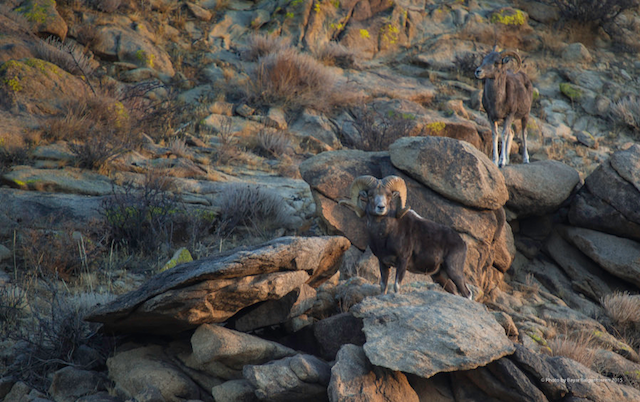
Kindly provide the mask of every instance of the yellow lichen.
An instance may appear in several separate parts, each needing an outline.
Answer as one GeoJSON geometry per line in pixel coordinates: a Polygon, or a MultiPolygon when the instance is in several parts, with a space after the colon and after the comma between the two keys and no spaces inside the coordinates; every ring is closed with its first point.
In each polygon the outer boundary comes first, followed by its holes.
{"type": "Polygon", "coordinates": [[[361,37],[365,39],[366,39],[370,38],[370,34],[369,34],[368,30],[364,29],[360,29],[359,32],[361,37]]]}
{"type": "Polygon", "coordinates": [[[504,8],[494,13],[493,13],[489,21],[494,24],[500,24],[510,26],[521,26],[525,24],[526,20],[524,13],[520,10],[516,10],[511,8],[504,8]]]}
{"type": "Polygon", "coordinates": [[[399,36],[399,28],[397,27],[393,24],[389,23],[384,25],[383,26],[380,30],[382,35],[383,40],[387,41],[388,43],[393,44],[397,43],[399,36]]]}
{"type": "Polygon", "coordinates": [[[3,79],[3,82],[9,86],[14,92],[18,92],[22,90],[23,88],[18,77],[14,75],[14,78],[8,79],[3,79]]]}
{"type": "Polygon", "coordinates": [[[56,4],[54,0],[31,0],[22,6],[16,9],[16,12],[23,15],[29,22],[40,24],[45,23],[49,17],[53,14],[53,10],[55,10],[56,4]]]}
{"type": "Polygon", "coordinates": [[[155,55],[144,50],[141,49],[136,52],[136,57],[143,65],[147,67],[152,68],[154,67],[155,55]]]}
{"type": "Polygon", "coordinates": [[[440,135],[444,130],[446,126],[446,123],[442,122],[433,122],[428,124],[427,123],[426,127],[432,135],[440,135]]]}

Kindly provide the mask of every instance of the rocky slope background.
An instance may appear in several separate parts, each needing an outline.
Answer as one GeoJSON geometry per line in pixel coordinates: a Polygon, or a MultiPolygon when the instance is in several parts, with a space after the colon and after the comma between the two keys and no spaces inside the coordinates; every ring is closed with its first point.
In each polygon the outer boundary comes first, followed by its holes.
{"type": "Polygon", "coordinates": [[[638,38],[640,22],[636,1],[319,0],[245,1],[9,0],[0,5],[0,238],[0,398],[6,401],[355,401],[636,401],[640,399],[640,214],[640,146],[634,145],[640,126],[638,38]],[[469,247],[464,271],[474,291],[474,302],[444,292],[423,275],[408,275],[401,294],[379,295],[377,261],[367,248],[364,227],[351,211],[338,205],[352,180],[361,174],[401,176],[408,184],[408,202],[419,214],[457,229],[469,247]],[[480,101],[482,90],[472,71],[495,45],[519,51],[536,89],[528,139],[532,164],[520,165],[515,140],[512,165],[498,170],[487,157],[491,131],[480,101]]]}

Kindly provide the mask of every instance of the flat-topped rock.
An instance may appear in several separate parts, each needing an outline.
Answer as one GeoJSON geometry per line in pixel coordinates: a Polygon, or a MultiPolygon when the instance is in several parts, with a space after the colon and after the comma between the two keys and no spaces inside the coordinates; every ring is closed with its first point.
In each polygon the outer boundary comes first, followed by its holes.
{"type": "Polygon", "coordinates": [[[513,343],[508,339],[503,328],[485,306],[461,297],[438,291],[424,291],[367,298],[350,311],[356,316],[363,319],[366,339],[364,350],[372,364],[428,378],[438,373],[472,369],[489,363],[515,351],[513,343]]]}
{"type": "Polygon", "coordinates": [[[109,304],[97,308],[85,319],[104,323],[107,329],[130,332],[175,333],[207,323],[219,323],[227,320],[243,309],[263,301],[279,299],[305,284],[316,288],[338,271],[343,254],[351,244],[345,237],[314,237],[310,238],[282,237],[263,244],[238,251],[185,263],[154,276],[138,289],[121,296],[109,304]]]}

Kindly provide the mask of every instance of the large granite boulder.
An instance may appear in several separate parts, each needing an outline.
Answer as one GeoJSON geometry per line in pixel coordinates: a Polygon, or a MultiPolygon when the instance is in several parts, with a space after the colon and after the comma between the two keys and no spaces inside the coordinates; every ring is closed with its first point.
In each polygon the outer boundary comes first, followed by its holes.
{"type": "MultiPolygon", "coordinates": [[[[501,272],[508,270],[515,253],[512,236],[509,225],[504,224],[504,214],[501,209],[489,210],[468,207],[446,198],[416,180],[394,166],[388,152],[369,152],[349,150],[332,152],[324,152],[302,163],[299,169],[303,178],[310,185],[320,221],[328,233],[344,235],[359,249],[365,250],[367,245],[367,236],[364,221],[360,219],[349,209],[337,203],[348,197],[349,186],[356,177],[367,174],[380,178],[390,175],[396,175],[404,178],[408,189],[407,204],[423,217],[450,226],[460,233],[467,244],[468,250],[465,272],[471,283],[479,283],[477,279],[496,262],[501,272]]],[[[454,160],[444,163],[455,164],[454,160]]]]}
{"type": "Polygon", "coordinates": [[[570,222],[574,225],[604,232],[618,236],[625,237],[640,241],[640,209],[637,208],[640,195],[640,145],[634,145],[626,150],[614,153],[609,160],[604,162],[590,175],[585,180],[585,184],[577,194],[571,206],[569,216],[570,222]]]}
{"type": "Polygon", "coordinates": [[[559,161],[547,160],[525,164],[507,165],[501,171],[504,176],[509,195],[506,207],[520,218],[532,216],[541,216],[555,212],[570,196],[580,181],[580,177],[577,171],[569,166],[559,161]]]}
{"type": "Polygon", "coordinates": [[[123,399],[132,398],[136,400],[164,400],[170,402],[177,402],[187,399],[200,399],[206,397],[202,389],[164,353],[162,346],[158,345],[143,347],[138,347],[128,350],[120,351],[106,361],[109,373],[109,377],[115,384],[114,392],[123,399]]]}
{"type": "Polygon", "coordinates": [[[260,401],[278,402],[299,401],[303,400],[311,402],[327,400],[327,388],[331,376],[330,365],[311,355],[297,355],[292,357],[288,357],[262,365],[248,365],[244,367],[243,372],[244,377],[255,389],[255,394],[260,401]]]}
{"type": "Polygon", "coordinates": [[[566,236],[568,240],[583,253],[609,273],[634,285],[640,287],[640,244],[636,241],[588,229],[571,227],[566,229],[566,236]]]}
{"type": "Polygon", "coordinates": [[[398,140],[390,146],[389,152],[393,165],[407,173],[419,182],[445,197],[468,207],[492,210],[500,208],[505,204],[508,198],[507,188],[503,177],[498,168],[478,149],[463,141],[440,137],[407,137],[398,140]]]}
{"type": "Polygon", "coordinates": [[[461,297],[438,291],[419,291],[402,294],[392,294],[374,298],[368,298],[350,310],[354,315],[363,319],[366,339],[364,350],[372,364],[428,378],[438,373],[472,369],[484,365],[514,352],[515,348],[502,327],[483,305],[461,297]]]}
{"type": "Polygon", "coordinates": [[[310,238],[282,237],[263,244],[242,250],[178,265],[153,277],[138,289],[121,296],[109,304],[97,308],[85,319],[104,323],[108,330],[162,333],[175,333],[207,323],[218,323],[226,321],[244,308],[269,300],[279,299],[306,284],[316,288],[338,271],[343,253],[349,248],[349,241],[342,237],[316,237],[310,238]]]}
{"type": "Polygon", "coordinates": [[[331,380],[328,388],[329,402],[379,402],[390,401],[419,402],[418,396],[409,383],[406,376],[402,372],[394,371],[382,367],[372,366],[362,347],[348,344],[343,346],[338,353],[335,364],[331,370],[331,380]]]}
{"type": "Polygon", "coordinates": [[[242,368],[248,364],[262,364],[289,356],[294,356],[296,352],[275,342],[265,340],[255,336],[232,330],[217,325],[205,324],[197,328],[191,339],[192,353],[184,359],[185,364],[189,367],[219,378],[230,380],[242,378],[242,368]]]}

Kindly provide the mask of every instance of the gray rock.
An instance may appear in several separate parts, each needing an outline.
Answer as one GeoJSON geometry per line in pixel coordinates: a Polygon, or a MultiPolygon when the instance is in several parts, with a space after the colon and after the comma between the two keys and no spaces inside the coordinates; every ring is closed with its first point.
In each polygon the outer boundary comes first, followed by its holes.
{"type": "Polygon", "coordinates": [[[482,209],[496,209],[502,207],[508,199],[507,189],[499,169],[481,152],[467,143],[440,137],[414,137],[400,139],[390,146],[389,151],[392,163],[398,168],[406,172],[421,183],[443,196],[466,206],[482,209]]]}
{"type": "Polygon", "coordinates": [[[619,236],[626,237],[640,241],[640,211],[637,207],[637,201],[640,195],[640,146],[635,145],[626,150],[614,153],[610,159],[602,164],[590,175],[585,180],[585,185],[578,193],[572,204],[569,216],[570,221],[574,225],[588,228],[619,236]]]}
{"type": "Polygon", "coordinates": [[[566,234],[569,241],[600,266],[611,274],[640,287],[640,243],[635,241],[583,228],[568,228],[566,234]]]}
{"type": "Polygon", "coordinates": [[[318,286],[335,274],[339,267],[342,255],[349,247],[348,239],[340,237],[284,237],[246,249],[183,264],[154,276],[137,290],[124,294],[109,304],[96,308],[86,319],[103,323],[109,328],[122,331],[176,333],[206,323],[224,322],[242,309],[263,301],[278,299],[304,284],[314,287],[318,286]]]}
{"type": "Polygon", "coordinates": [[[55,372],[50,386],[48,392],[56,402],[74,402],[80,397],[100,391],[106,391],[106,379],[97,372],[77,369],[73,367],[66,367],[55,372]]]}
{"type": "Polygon", "coordinates": [[[486,364],[499,358],[514,352],[514,346],[505,334],[504,330],[483,305],[445,292],[427,291],[402,294],[393,294],[375,298],[368,298],[351,310],[354,315],[363,319],[366,338],[364,349],[372,364],[429,378],[437,373],[472,369],[486,364]]]}
{"type": "Polygon", "coordinates": [[[168,402],[177,402],[187,399],[200,399],[204,396],[200,387],[187,375],[174,364],[165,354],[161,345],[140,347],[120,352],[107,360],[107,365],[110,379],[115,383],[115,390],[118,395],[125,398],[134,398],[138,400],[164,400],[168,402]]]}
{"type": "Polygon", "coordinates": [[[113,189],[111,180],[106,176],[93,172],[72,168],[65,168],[60,170],[44,169],[36,169],[29,167],[16,168],[2,176],[1,181],[13,187],[28,190],[44,191],[53,192],[97,196],[110,194],[113,189]]]}
{"type": "Polygon", "coordinates": [[[187,366],[214,376],[227,379],[236,379],[241,378],[241,369],[248,364],[262,364],[272,360],[295,355],[295,351],[277,343],[261,339],[255,336],[239,332],[215,325],[205,324],[197,329],[191,339],[192,353],[184,360],[187,366]]]}
{"type": "Polygon", "coordinates": [[[212,388],[212,395],[215,402],[254,402],[258,400],[255,394],[255,389],[249,381],[242,379],[240,380],[236,380],[228,381],[212,388]]]}
{"type": "Polygon", "coordinates": [[[326,388],[329,383],[331,372],[328,364],[311,355],[296,355],[262,365],[248,365],[244,367],[243,372],[244,378],[248,380],[256,389],[255,393],[259,400],[274,402],[287,401],[325,401],[327,397],[327,392],[326,388]]]}
{"type": "Polygon", "coordinates": [[[582,130],[576,133],[576,139],[582,144],[590,148],[595,148],[597,143],[597,142],[594,136],[590,133],[586,131],[582,130]]]}
{"type": "Polygon", "coordinates": [[[507,208],[521,218],[532,216],[541,216],[555,212],[569,197],[580,182],[580,177],[577,171],[564,163],[557,161],[547,160],[526,164],[505,166],[502,171],[509,195],[509,199],[506,203],[507,208]]]}
{"type": "Polygon", "coordinates": [[[566,47],[562,53],[562,59],[567,62],[579,62],[577,63],[585,62],[589,62],[593,59],[589,51],[583,44],[578,42],[579,43],[573,43],[566,47]]]}
{"type": "Polygon", "coordinates": [[[365,338],[362,320],[349,313],[342,313],[319,321],[313,324],[313,331],[314,337],[319,346],[319,355],[328,361],[334,360],[341,347],[346,344],[361,346],[365,343],[365,338]]]}
{"type": "Polygon", "coordinates": [[[378,402],[393,401],[416,402],[420,400],[403,373],[372,365],[361,347],[353,345],[345,345],[339,351],[334,365],[331,370],[331,379],[328,390],[330,402],[378,402]]]}
{"type": "Polygon", "coordinates": [[[236,319],[233,320],[233,327],[239,331],[247,332],[256,329],[287,322],[287,321],[303,314],[313,306],[316,299],[316,290],[304,283],[281,298],[276,300],[269,300],[255,306],[249,307],[241,312],[236,319]]]}
{"type": "Polygon", "coordinates": [[[335,130],[328,119],[321,113],[305,109],[299,117],[293,123],[289,128],[290,132],[299,137],[302,138],[310,136],[316,138],[334,149],[339,149],[341,145],[336,135],[335,130]]]}
{"type": "Polygon", "coordinates": [[[102,391],[95,394],[86,396],[80,398],[75,402],[120,402],[120,399],[110,395],[107,391],[102,391]]]}

